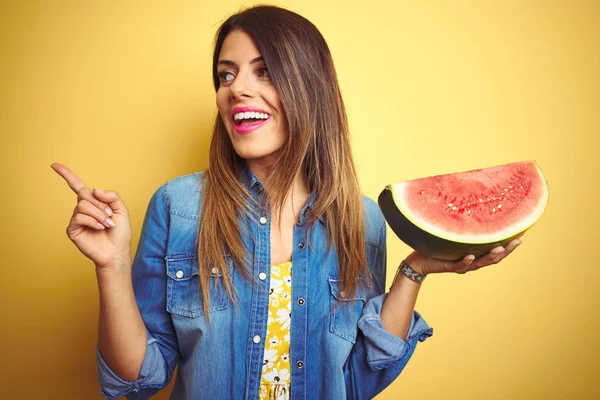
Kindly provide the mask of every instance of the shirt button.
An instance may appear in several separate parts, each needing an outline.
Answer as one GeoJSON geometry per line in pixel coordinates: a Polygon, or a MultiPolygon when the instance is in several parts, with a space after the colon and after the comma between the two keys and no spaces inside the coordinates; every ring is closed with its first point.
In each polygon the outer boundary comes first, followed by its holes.
{"type": "Polygon", "coordinates": [[[180,279],[184,276],[184,272],[182,270],[178,270],[176,273],[176,277],[179,279],[180,279]]]}
{"type": "Polygon", "coordinates": [[[301,306],[304,305],[305,301],[303,298],[299,298],[297,302],[297,304],[301,306]]]}
{"type": "Polygon", "coordinates": [[[298,245],[298,246],[300,249],[304,249],[305,248],[305,244],[304,242],[300,242],[298,245]]]}
{"type": "Polygon", "coordinates": [[[213,267],[211,270],[211,272],[213,275],[217,275],[219,271],[219,270],[217,267],[213,267]]]}
{"type": "Polygon", "coordinates": [[[260,343],[261,339],[259,335],[255,335],[252,340],[254,340],[252,341],[256,344],[260,343]]]}
{"type": "Polygon", "coordinates": [[[304,367],[304,365],[303,361],[299,361],[296,363],[296,367],[300,369],[304,367]]]}
{"type": "Polygon", "coordinates": [[[259,279],[263,281],[266,280],[266,273],[262,272],[259,275],[259,279]]]}
{"type": "Polygon", "coordinates": [[[267,218],[265,217],[260,217],[259,222],[261,223],[259,224],[265,225],[267,222],[267,218]]]}

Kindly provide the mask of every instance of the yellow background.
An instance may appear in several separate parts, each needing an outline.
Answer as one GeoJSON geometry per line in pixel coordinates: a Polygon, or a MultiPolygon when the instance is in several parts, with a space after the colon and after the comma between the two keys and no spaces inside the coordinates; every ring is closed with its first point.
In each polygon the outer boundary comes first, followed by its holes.
{"type": "MultiPolygon", "coordinates": [[[[364,192],[374,199],[386,184],[402,180],[535,158],[548,177],[551,197],[547,210],[515,253],[499,265],[465,275],[431,275],[424,284],[416,307],[435,330],[434,336],[420,345],[404,372],[378,399],[587,399],[600,398],[599,289],[599,236],[600,48],[600,1],[328,1],[301,0],[276,2],[306,16],[320,28],[332,49],[350,118],[356,162],[364,192]]],[[[64,232],[75,203],[75,196],[49,166],[54,161],[66,163],[91,186],[118,190],[131,210],[135,246],[150,195],[166,180],[206,167],[207,146],[215,109],[210,70],[211,40],[220,21],[243,5],[238,1],[14,1],[0,4],[1,255],[0,397],[8,399],[99,399],[94,356],[97,324],[97,290],[93,266],[70,242],[64,232]]],[[[409,249],[389,232],[389,280],[409,249]]]]}

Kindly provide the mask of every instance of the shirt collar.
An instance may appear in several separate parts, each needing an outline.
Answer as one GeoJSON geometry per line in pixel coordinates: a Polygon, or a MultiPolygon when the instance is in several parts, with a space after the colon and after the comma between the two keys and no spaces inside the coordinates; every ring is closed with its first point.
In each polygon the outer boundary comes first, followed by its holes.
{"type": "MultiPolygon", "coordinates": [[[[263,184],[260,180],[248,166],[246,163],[242,176],[242,182],[251,195],[256,197],[264,188],[263,184]]],[[[313,190],[310,195],[300,214],[299,223],[304,224],[309,213],[313,205],[316,200],[316,195],[313,190]]],[[[322,223],[324,223],[324,219],[323,215],[319,215],[318,220],[322,223]]]]}
{"type": "MultiPolygon", "coordinates": [[[[300,224],[304,224],[313,205],[316,200],[316,195],[314,191],[309,195],[309,197],[300,215],[299,222],[300,224]]],[[[324,224],[324,216],[319,214],[318,219],[320,223],[324,224]]]]}

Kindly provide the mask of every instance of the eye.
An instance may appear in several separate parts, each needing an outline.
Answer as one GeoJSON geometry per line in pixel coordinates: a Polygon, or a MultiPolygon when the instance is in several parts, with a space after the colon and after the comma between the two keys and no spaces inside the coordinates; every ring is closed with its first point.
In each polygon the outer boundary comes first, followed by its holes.
{"type": "Polygon", "coordinates": [[[263,68],[259,68],[257,72],[257,76],[262,79],[269,79],[269,75],[268,70],[266,67],[261,67],[263,68]]]}
{"type": "Polygon", "coordinates": [[[222,84],[225,83],[231,82],[234,78],[234,74],[232,72],[228,71],[219,71],[218,74],[219,79],[222,84]]]}

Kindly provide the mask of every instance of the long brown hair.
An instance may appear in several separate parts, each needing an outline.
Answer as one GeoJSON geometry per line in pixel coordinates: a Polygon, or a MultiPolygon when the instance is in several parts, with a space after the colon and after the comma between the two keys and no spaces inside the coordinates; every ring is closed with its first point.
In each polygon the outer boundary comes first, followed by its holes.
{"type": "MultiPolygon", "coordinates": [[[[279,95],[288,123],[287,136],[269,176],[265,179],[266,201],[275,209],[281,210],[298,172],[303,174],[310,191],[316,196],[307,219],[307,226],[311,226],[319,217],[323,217],[328,230],[329,246],[335,247],[343,289],[352,296],[356,292],[360,277],[370,286],[370,275],[365,256],[365,228],[362,197],[352,157],[346,112],[329,48],[317,28],[305,18],[288,10],[273,6],[256,6],[232,15],[222,24],[216,35],[213,57],[213,78],[216,91],[220,84],[217,73],[217,64],[222,45],[227,35],[234,29],[240,29],[253,38],[269,71],[269,76],[279,95]]],[[[243,215],[252,215],[251,209],[257,206],[240,180],[245,167],[245,161],[235,153],[221,117],[217,114],[209,154],[209,165],[204,174],[199,235],[199,272],[205,314],[208,319],[211,266],[217,265],[222,272],[223,283],[229,296],[235,300],[235,291],[225,254],[229,254],[234,264],[244,277],[252,276],[248,266],[250,259],[241,237],[244,227],[238,225],[243,215]]]]}

